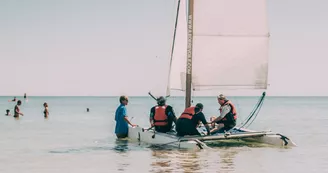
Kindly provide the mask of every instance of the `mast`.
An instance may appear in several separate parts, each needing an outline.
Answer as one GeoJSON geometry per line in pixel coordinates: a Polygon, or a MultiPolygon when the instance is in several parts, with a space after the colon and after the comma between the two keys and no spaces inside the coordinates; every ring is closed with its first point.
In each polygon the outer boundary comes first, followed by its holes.
{"type": "Polygon", "coordinates": [[[192,56],[193,38],[193,20],[194,4],[194,0],[188,0],[188,20],[187,24],[188,28],[188,38],[187,53],[186,72],[186,83],[185,102],[185,108],[186,108],[191,106],[191,96],[192,86],[191,88],[192,82],[192,56]]]}

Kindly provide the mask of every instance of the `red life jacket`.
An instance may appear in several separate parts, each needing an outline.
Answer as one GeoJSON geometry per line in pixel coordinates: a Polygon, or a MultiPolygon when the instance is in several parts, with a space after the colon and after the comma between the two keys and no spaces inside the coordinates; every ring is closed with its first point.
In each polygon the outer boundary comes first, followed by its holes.
{"type": "Polygon", "coordinates": [[[167,107],[167,105],[163,106],[156,106],[155,108],[154,123],[155,126],[166,126],[168,123],[168,117],[165,112],[165,111],[167,107]]]}
{"type": "MultiPolygon", "coordinates": [[[[225,115],[225,117],[220,121],[223,121],[225,123],[235,123],[237,119],[237,114],[235,106],[233,105],[231,101],[227,101],[223,106],[228,105],[229,105],[231,109],[230,108],[230,112],[225,115]]],[[[219,110],[220,110],[220,114],[222,112],[222,105],[219,110]]]]}
{"type": "Polygon", "coordinates": [[[190,119],[191,120],[193,116],[194,114],[195,116],[195,107],[194,106],[186,108],[179,118],[180,119],[185,118],[186,119],[190,119]]]}

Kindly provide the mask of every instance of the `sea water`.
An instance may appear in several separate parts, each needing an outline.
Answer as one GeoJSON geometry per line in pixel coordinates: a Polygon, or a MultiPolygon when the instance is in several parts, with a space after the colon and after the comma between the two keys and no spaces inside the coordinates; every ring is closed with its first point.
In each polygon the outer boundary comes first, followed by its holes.
{"type": "MultiPolygon", "coordinates": [[[[175,149],[155,148],[142,144],[116,140],[114,132],[115,125],[114,113],[118,105],[118,97],[29,97],[27,103],[23,98],[17,97],[22,100],[21,111],[25,114],[16,120],[13,116],[5,116],[5,110],[10,108],[12,115],[15,103],[7,101],[14,97],[0,97],[0,173],[103,173],[126,172],[213,172],[262,173],[293,172],[301,173],[310,172],[328,172],[328,97],[267,97],[257,118],[249,128],[255,130],[271,130],[285,135],[291,138],[298,146],[291,148],[276,147],[246,144],[240,144],[217,146],[212,150],[190,151],[175,149]],[[43,113],[43,102],[49,103],[49,118],[45,119],[43,113]],[[87,113],[86,108],[91,110],[87,113]]],[[[132,123],[149,128],[149,116],[150,108],[156,104],[150,97],[130,97],[129,103],[127,107],[128,115],[132,123]]],[[[232,102],[236,105],[239,115],[239,122],[247,117],[258,101],[259,97],[231,97],[232,102]]],[[[218,115],[218,105],[215,97],[194,97],[193,104],[200,102],[204,104],[204,113],[208,119],[214,115],[218,115]]],[[[167,103],[173,106],[178,117],[183,110],[184,104],[184,97],[173,97],[168,99],[167,103]]]]}

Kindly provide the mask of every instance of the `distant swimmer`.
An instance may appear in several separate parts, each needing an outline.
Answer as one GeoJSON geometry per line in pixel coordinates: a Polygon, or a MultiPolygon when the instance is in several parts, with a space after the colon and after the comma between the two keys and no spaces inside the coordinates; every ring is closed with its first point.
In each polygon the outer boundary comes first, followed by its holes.
{"type": "Polygon", "coordinates": [[[87,112],[89,112],[89,108],[87,108],[87,112]]]}
{"type": "Polygon", "coordinates": [[[16,102],[17,100],[15,96],[13,100],[8,100],[8,102],[16,102]]]}
{"type": "Polygon", "coordinates": [[[28,101],[27,96],[25,92],[24,94],[24,98],[27,103],[28,101]]]}
{"type": "Polygon", "coordinates": [[[6,111],[6,114],[4,115],[9,116],[12,114],[10,114],[10,110],[8,108],[6,111]]]}
{"type": "Polygon", "coordinates": [[[25,115],[21,112],[20,111],[21,100],[18,100],[16,105],[14,109],[14,116],[15,118],[19,118],[19,114],[20,115],[24,116],[25,115]]]}
{"type": "Polygon", "coordinates": [[[49,114],[48,105],[46,102],[43,104],[44,108],[45,108],[43,114],[44,112],[44,117],[47,118],[48,118],[49,114]]]}

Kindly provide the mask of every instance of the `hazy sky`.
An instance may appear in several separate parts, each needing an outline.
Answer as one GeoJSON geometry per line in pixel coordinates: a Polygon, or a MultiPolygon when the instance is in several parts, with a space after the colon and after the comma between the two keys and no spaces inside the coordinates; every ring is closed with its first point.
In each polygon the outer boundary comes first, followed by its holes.
{"type": "MultiPolygon", "coordinates": [[[[1,65],[0,72],[1,80],[0,95],[21,95],[25,92],[30,95],[146,95],[149,90],[158,91],[165,91],[167,79],[167,72],[175,15],[176,0],[14,0],[0,0],[0,59],[1,65]]],[[[268,95],[328,95],[328,82],[324,75],[328,74],[328,54],[327,50],[328,40],[328,0],[269,0],[267,4],[270,30],[271,35],[269,65],[269,81],[270,85],[267,91],[268,95]]]]}

